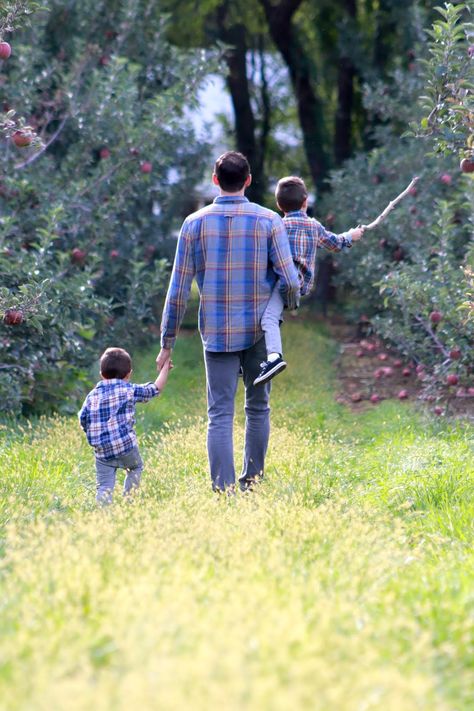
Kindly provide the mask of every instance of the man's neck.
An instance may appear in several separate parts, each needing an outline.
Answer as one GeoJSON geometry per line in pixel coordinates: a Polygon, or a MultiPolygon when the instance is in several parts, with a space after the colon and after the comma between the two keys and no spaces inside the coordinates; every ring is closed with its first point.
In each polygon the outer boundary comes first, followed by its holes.
{"type": "Polygon", "coordinates": [[[243,189],[237,192],[227,192],[221,189],[219,191],[219,196],[232,197],[244,197],[245,189],[244,187],[243,189]]]}

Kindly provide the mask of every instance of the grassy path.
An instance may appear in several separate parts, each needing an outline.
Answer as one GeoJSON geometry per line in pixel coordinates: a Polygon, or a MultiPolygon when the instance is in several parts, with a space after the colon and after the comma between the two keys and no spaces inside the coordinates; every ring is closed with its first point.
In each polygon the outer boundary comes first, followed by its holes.
{"type": "MultiPolygon", "coordinates": [[[[322,332],[299,323],[285,325],[290,367],[273,386],[273,426],[266,481],[257,494],[228,502],[210,494],[205,449],[205,397],[200,343],[195,335],[181,338],[176,354],[176,367],[164,396],[140,410],[141,443],[147,462],[141,498],[129,506],[118,500],[108,511],[95,510],[92,456],[74,420],[51,419],[21,428],[5,422],[0,428],[0,710],[5,711],[213,710],[420,711],[467,711],[473,708],[474,688],[474,515],[473,429],[423,418],[406,403],[389,403],[355,416],[333,401],[333,345],[322,332]]],[[[137,378],[148,379],[153,371],[153,354],[138,364],[137,378]]],[[[242,448],[242,417],[238,419],[235,449],[242,448]]]]}

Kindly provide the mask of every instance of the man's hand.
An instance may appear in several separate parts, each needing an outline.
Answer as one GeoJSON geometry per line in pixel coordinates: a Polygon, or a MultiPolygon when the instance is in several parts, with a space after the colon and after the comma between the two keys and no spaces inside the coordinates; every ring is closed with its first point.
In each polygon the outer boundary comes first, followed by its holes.
{"type": "Polygon", "coordinates": [[[156,359],[156,363],[158,372],[161,371],[171,358],[171,349],[162,348],[156,359]]]}
{"type": "Polygon", "coordinates": [[[364,234],[364,230],[365,231],[363,227],[358,227],[350,230],[349,233],[352,239],[352,241],[357,241],[361,239],[364,234]]]}

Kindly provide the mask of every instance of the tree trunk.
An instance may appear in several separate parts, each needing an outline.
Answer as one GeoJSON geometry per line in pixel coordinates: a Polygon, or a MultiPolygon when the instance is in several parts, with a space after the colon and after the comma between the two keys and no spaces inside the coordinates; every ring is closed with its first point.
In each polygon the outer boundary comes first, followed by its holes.
{"type": "MultiPolygon", "coordinates": [[[[339,59],[337,86],[338,93],[337,98],[337,105],[335,121],[334,152],[336,164],[339,165],[351,155],[352,149],[352,117],[354,97],[354,87],[355,69],[353,64],[347,53],[342,53],[339,59]]],[[[355,23],[357,9],[356,4],[356,0],[343,0],[342,4],[346,16],[351,24],[355,23]]]]}
{"type": "Polygon", "coordinates": [[[316,186],[321,187],[324,178],[328,167],[328,162],[325,147],[326,141],[323,118],[323,107],[314,89],[315,72],[310,60],[292,24],[292,18],[303,0],[282,0],[276,5],[271,4],[270,0],[260,0],[265,13],[272,39],[280,53],[288,68],[297,104],[299,120],[303,136],[305,151],[312,177],[316,186]]]}
{"type": "Polygon", "coordinates": [[[265,191],[265,184],[263,170],[263,161],[256,140],[256,122],[251,103],[251,98],[247,70],[247,39],[245,25],[229,22],[229,3],[223,2],[217,10],[217,23],[220,40],[231,47],[225,52],[225,57],[229,71],[226,80],[233,106],[235,119],[235,129],[237,149],[247,157],[251,167],[253,180],[251,185],[246,192],[248,198],[253,201],[262,202],[265,191]]]}

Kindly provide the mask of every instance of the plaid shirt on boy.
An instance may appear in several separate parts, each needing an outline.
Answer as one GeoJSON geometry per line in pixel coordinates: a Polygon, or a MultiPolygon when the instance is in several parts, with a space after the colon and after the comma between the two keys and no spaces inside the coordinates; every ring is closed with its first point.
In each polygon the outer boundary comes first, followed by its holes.
{"type": "Polygon", "coordinates": [[[304,210],[288,212],[283,219],[286,227],[294,262],[300,275],[301,289],[301,295],[309,294],[314,282],[314,273],[317,247],[321,246],[333,252],[350,249],[352,245],[352,239],[348,233],[337,235],[328,231],[317,221],[307,215],[304,210]]]}
{"type": "Polygon", "coordinates": [[[195,275],[200,293],[199,327],[205,349],[214,352],[233,352],[247,349],[256,343],[263,334],[260,327],[261,318],[271,295],[276,279],[280,278],[282,296],[290,308],[295,308],[299,289],[299,282],[283,221],[275,212],[250,202],[244,196],[220,196],[210,205],[189,216],[184,223],[179,237],[174,265],[162,318],[161,333],[161,346],[172,349],[184,314],[192,280],[195,275]]]}
{"type": "Polygon", "coordinates": [[[137,438],[134,430],[135,420],[135,403],[140,402],[146,402],[160,393],[154,383],[135,385],[121,379],[109,379],[99,382],[96,386],[87,396],[79,413],[80,424],[86,435],[89,443],[94,449],[97,457],[104,460],[116,458],[137,446],[137,438]]]}

